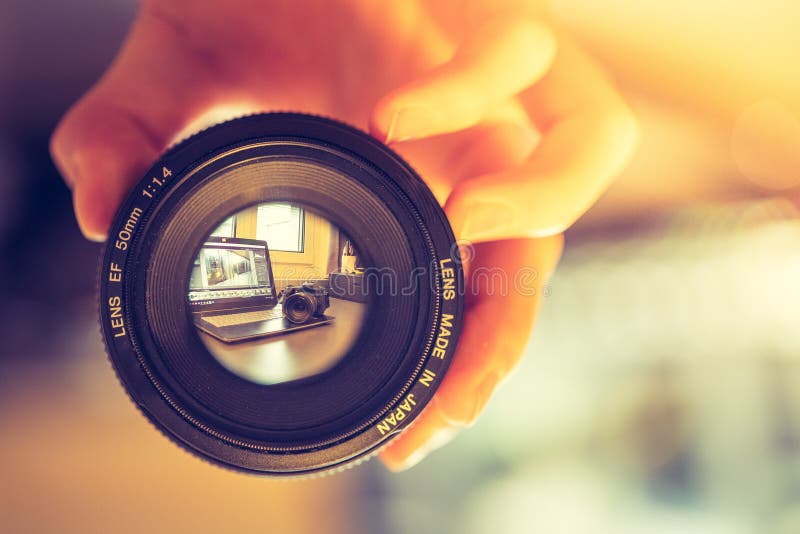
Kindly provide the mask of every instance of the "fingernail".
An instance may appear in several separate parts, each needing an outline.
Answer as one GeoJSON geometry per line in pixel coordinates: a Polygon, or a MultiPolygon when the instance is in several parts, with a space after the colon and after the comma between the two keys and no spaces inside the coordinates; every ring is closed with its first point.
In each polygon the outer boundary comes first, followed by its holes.
{"type": "Polygon", "coordinates": [[[414,138],[418,138],[423,137],[437,133],[441,123],[441,116],[439,112],[425,107],[407,107],[399,110],[394,113],[391,119],[386,135],[385,143],[399,142],[414,138]]]}
{"type": "Polygon", "coordinates": [[[515,210],[511,205],[494,202],[478,202],[468,207],[459,240],[478,241],[496,238],[505,231],[511,228],[515,222],[516,215],[515,210]]]}
{"type": "Polygon", "coordinates": [[[401,461],[390,464],[386,464],[387,466],[392,472],[397,473],[407,470],[413,467],[423,460],[427,456],[427,451],[417,450],[412,453],[401,461]]]}
{"type": "MultiPolygon", "coordinates": [[[[388,470],[394,473],[398,473],[403,471],[413,466],[415,464],[410,462],[412,458],[408,457],[399,460],[392,458],[390,459],[382,455],[381,460],[388,470]]],[[[420,458],[417,462],[421,460],[420,458]]]]}
{"type": "MultiPolygon", "coordinates": [[[[91,210],[95,210],[101,207],[90,202],[88,206],[85,196],[79,202],[79,195],[86,193],[80,189],[88,184],[82,185],[76,182],[72,189],[73,193],[73,205],[75,214],[79,229],[85,238],[90,241],[100,243],[105,242],[107,238],[107,233],[93,229],[91,224],[87,219],[91,210]]],[[[82,170],[81,166],[82,162],[79,158],[73,158],[71,164],[74,165],[74,171],[79,174],[82,170]]],[[[93,202],[98,202],[95,198],[93,202]]]]}
{"type": "Polygon", "coordinates": [[[103,243],[107,240],[107,236],[104,234],[93,233],[85,229],[81,228],[81,231],[85,238],[89,241],[97,243],[103,243]]]}
{"type": "Polygon", "coordinates": [[[80,215],[76,211],[76,220],[80,231],[85,238],[90,241],[98,243],[104,243],[107,239],[107,234],[95,231],[87,227],[85,222],[80,215]]]}
{"type": "Polygon", "coordinates": [[[452,428],[440,428],[433,434],[429,438],[426,442],[403,459],[398,461],[394,461],[390,464],[386,464],[389,469],[394,472],[400,472],[412,468],[426,458],[429,454],[450,442],[456,434],[456,430],[452,428]]]}

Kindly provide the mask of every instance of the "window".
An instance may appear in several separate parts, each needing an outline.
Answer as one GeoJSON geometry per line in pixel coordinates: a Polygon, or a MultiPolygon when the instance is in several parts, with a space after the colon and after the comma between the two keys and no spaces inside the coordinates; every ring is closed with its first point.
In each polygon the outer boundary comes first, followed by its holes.
{"type": "Polygon", "coordinates": [[[221,223],[211,234],[211,236],[216,237],[226,237],[231,238],[235,237],[236,221],[236,216],[232,216],[221,223]]]}
{"type": "Polygon", "coordinates": [[[216,237],[240,237],[253,238],[267,242],[270,251],[281,251],[295,253],[303,253],[305,241],[305,213],[303,209],[297,206],[283,203],[260,204],[257,208],[243,211],[223,221],[210,235],[216,237]]]}
{"type": "Polygon", "coordinates": [[[271,203],[258,206],[257,213],[256,239],[267,241],[270,250],[300,253],[304,252],[305,230],[305,213],[303,209],[294,205],[275,203],[271,203]]]}

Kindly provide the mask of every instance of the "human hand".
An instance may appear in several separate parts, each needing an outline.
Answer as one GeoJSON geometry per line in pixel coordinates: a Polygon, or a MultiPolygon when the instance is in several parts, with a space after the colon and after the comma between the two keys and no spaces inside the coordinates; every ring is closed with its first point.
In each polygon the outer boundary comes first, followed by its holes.
{"type": "Polygon", "coordinates": [[[456,14],[446,0],[384,3],[367,0],[296,2],[229,0],[224,2],[146,1],[121,51],[102,79],[67,114],[52,137],[51,152],[73,194],[76,216],[82,231],[90,239],[103,240],[120,201],[141,175],[173,140],[222,107],[233,113],[279,110],[301,111],[330,116],[364,128],[399,151],[419,171],[445,208],[458,239],[475,245],[468,271],[500,269],[512,283],[518,272],[536,273],[523,291],[502,291],[472,280],[462,336],[451,367],[433,401],[413,425],[381,453],[390,469],[406,468],[461,427],[472,423],[501,379],[509,373],[522,352],[542,293],[541,286],[559,258],[560,234],[595,201],[621,167],[633,148],[636,131],[632,116],[598,68],[577,49],[527,13],[525,1],[501,15],[479,1],[465,2],[456,14]]]}

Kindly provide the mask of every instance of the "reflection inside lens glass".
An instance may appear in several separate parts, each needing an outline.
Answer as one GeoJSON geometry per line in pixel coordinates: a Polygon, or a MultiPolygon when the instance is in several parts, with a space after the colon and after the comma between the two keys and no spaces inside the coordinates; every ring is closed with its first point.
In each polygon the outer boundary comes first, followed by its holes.
{"type": "Polygon", "coordinates": [[[222,221],[201,246],[192,266],[187,296],[195,326],[203,343],[217,360],[230,371],[255,383],[274,384],[303,378],[323,372],[337,363],[353,345],[365,317],[367,302],[357,244],[329,220],[299,205],[287,203],[263,203],[243,210],[222,221]]]}

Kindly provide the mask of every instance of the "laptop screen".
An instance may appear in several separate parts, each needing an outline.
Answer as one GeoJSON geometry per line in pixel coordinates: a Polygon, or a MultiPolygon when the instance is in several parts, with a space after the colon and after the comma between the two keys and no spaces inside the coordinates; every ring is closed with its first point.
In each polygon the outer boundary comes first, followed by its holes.
{"type": "Polygon", "coordinates": [[[191,272],[188,297],[191,305],[211,304],[226,299],[239,299],[257,297],[261,300],[274,298],[268,253],[266,243],[262,241],[227,239],[206,242],[195,259],[191,272]]]}

